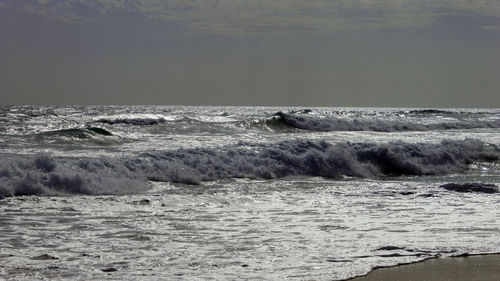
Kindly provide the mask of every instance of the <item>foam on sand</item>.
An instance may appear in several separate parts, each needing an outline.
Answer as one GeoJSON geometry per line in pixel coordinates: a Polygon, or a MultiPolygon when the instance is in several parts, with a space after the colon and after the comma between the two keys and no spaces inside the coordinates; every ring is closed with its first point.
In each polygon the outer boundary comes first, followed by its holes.
{"type": "Polygon", "coordinates": [[[365,276],[348,279],[354,281],[397,281],[401,280],[412,281],[419,281],[423,280],[430,281],[444,281],[471,280],[494,281],[500,280],[500,254],[484,254],[482,255],[463,255],[455,257],[439,258],[434,258],[419,262],[375,269],[365,276]]]}

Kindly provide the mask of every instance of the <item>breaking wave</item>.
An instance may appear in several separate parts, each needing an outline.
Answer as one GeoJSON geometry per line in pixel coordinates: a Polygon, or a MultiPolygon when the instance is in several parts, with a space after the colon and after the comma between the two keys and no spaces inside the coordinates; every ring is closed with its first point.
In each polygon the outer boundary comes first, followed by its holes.
{"type": "Polygon", "coordinates": [[[11,196],[30,195],[50,195],[73,194],[121,194],[137,192],[147,188],[146,184],[137,174],[133,174],[122,165],[117,162],[113,163],[111,159],[89,159],[55,158],[45,155],[28,158],[19,156],[5,157],[0,166],[0,198],[11,196]]]}
{"type": "Polygon", "coordinates": [[[399,142],[383,144],[359,143],[346,143],[332,144],[321,141],[302,141],[283,142],[274,144],[253,144],[242,143],[217,149],[199,148],[144,153],[134,157],[120,158],[96,158],[80,159],[42,155],[28,157],[16,155],[6,156],[0,164],[0,198],[23,195],[92,194],[119,194],[141,192],[148,188],[147,180],[192,184],[198,184],[203,181],[232,178],[254,178],[271,179],[292,176],[319,176],[327,178],[358,177],[368,177],[408,175],[429,175],[444,174],[463,171],[474,161],[492,161],[500,159],[500,150],[494,145],[489,145],[476,140],[452,141],[444,141],[438,144],[414,144],[399,142]]]}
{"type": "Polygon", "coordinates": [[[246,128],[255,128],[261,130],[265,130],[275,132],[291,132],[298,131],[299,129],[286,123],[281,117],[277,116],[273,116],[265,119],[260,119],[248,121],[243,121],[239,123],[246,128]]]}
{"type": "Polygon", "coordinates": [[[264,121],[274,128],[277,128],[276,124],[284,124],[287,126],[304,130],[315,131],[367,131],[386,132],[409,131],[420,131],[439,130],[460,129],[489,128],[500,128],[500,119],[491,121],[474,121],[452,122],[448,122],[432,124],[420,124],[416,123],[392,120],[372,119],[348,119],[330,118],[326,117],[322,118],[308,115],[278,112],[271,118],[264,121]]]}

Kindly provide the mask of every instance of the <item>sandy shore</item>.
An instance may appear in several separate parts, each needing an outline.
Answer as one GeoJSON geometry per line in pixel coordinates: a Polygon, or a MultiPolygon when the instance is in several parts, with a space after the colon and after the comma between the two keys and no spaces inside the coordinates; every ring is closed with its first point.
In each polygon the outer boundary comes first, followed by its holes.
{"type": "Polygon", "coordinates": [[[487,255],[474,255],[463,257],[456,257],[431,259],[421,262],[391,267],[375,269],[367,275],[350,279],[352,281],[398,281],[402,280],[409,281],[477,281],[500,281],[500,254],[489,254],[487,255]]]}

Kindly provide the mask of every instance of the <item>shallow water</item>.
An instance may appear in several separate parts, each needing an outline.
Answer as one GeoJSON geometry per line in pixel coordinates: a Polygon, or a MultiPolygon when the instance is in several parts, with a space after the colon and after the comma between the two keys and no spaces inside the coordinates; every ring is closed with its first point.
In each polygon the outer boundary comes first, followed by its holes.
{"type": "MultiPolygon", "coordinates": [[[[162,107],[154,108],[126,107],[3,108],[0,150],[3,159],[0,174],[2,182],[17,186],[0,186],[6,192],[11,189],[33,191],[33,196],[8,196],[0,201],[0,279],[17,280],[43,279],[70,280],[108,279],[115,280],[159,279],[170,280],[232,280],[236,279],[271,280],[336,280],[364,274],[374,267],[421,260],[432,256],[500,252],[499,194],[449,191],[439,186],[448,183],[500,183],[500,162],[487,158],[467,164],[463,170],[457,161],[445,165],[458,164],[450,173],[401,175],[372,174],[364,178],[341,175],[337,177],[319,177],[307,174],[289,174],[285,177],[262,178],[255,170],[252,178],[219,177],[193,185],[182,183],[146,181],[142,174],[117,165],[124,159],[159,156],[173,151],[176,157],[162,158],[155,163],[166,169],[181,162],[190,170],[186,157],[200,150],[187,152],[179,148],[202,148],[208,150],[198,161],[212,161],[215,169],[227,169],[209,157],[233,147],[250,150],[283,146],[283,142],[309,141],[342,144],[346,142],[385,145],[392,141],[403,142],[406,149],[410,144],[423,143],[419,148],[422,153],[432,144],[448,153],[454,153],[439,144],[443,139],[463,140],[471,137],[489,144],[486,151],[493,156],[500,141],[500,129],[492,128],[389,132],[357,131],[322,131],[301,129],[279,124],[253,125],[270,118],[278,111],[290,112],[297,109],[251,108],[190,108],[162,107]],[[85,127],[89,122],[118,115],[122,118],[138,118],[138,111],[145,118],[157,117],[166,120],[153,125],[113,124],[91,124],[109,131],[114,135],[59,135],[46,137],[47,132],[85,127]],[[78,172],[82,179],[78,190],[74,181],[63,181],[54,186],[51,177],[73,176],[78,172]],[[113,164],[94,171],[81,165],[82,159],[92,164],[106,159],[113,164]],[[50,160],[38,166],[30,161],[42,155],[50,160]],[[33,111],[44,112],[46,117],[29,117],[33,111]],[[106,175],[117,180],[107,182],[106,175]],[[145,184],[136,189],[134,183],[145,184]],[[91,182],[94,189],[85,189],[91,182]]],[[[462,120],[466,123],[500,119],[497,110],[458,110],[441,113],[413,113],[405,109],[313,109],[313,118],[381,118],[421,124],[462,120]]],[[[274,167],[258,160],[253,167],[274,167]]],[[[314,146],[300,146],[310,154],[314,146]]],[[[416,158],[420,165],[429,158],[416,158]]],[[[203,176],[201,167],[194,171],[203,176]]]]}
{"type": "Polygon", "coordinates": [[[486,194],[458,194],[436,187],[439,183],[428,179],[418,182],[413,179],[377,181],[359,180],[330,181],[317,178],[269,181],[234,180],[207,183],[196,187],[158,183],[147,193],[138,195],[107,196],[43,197],[18,197],[1,201],[2,222],[1,227],[2,262],[0,274],[13,280],[24,278],[99,279],[108,277],[119,279],[153,278],[176,279],[298,279],[336,280],[366,273],[371,267],[413,261],[437,255],[490,252],[500,249],[499,215],[495,207],[500,203],[500,197],[486,194]],[[111,268],[117,271],[108,273],[102,271],[111,268]],[[395,247],[387,250],[376,250],[388,246],[395,247]]]}

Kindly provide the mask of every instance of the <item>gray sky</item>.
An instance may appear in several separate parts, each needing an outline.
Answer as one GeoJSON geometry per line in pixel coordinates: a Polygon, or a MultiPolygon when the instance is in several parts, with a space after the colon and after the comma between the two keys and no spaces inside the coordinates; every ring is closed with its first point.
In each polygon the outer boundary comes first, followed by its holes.
{"type": "Polygon", "coordinates": [[[390,0],[386,1],[350,0],[135,0],[0,0],[0,95],[2,104],[144,104],[354,106],[457,107],[500,107],[500,1],[467,0],[390,0]]]}

